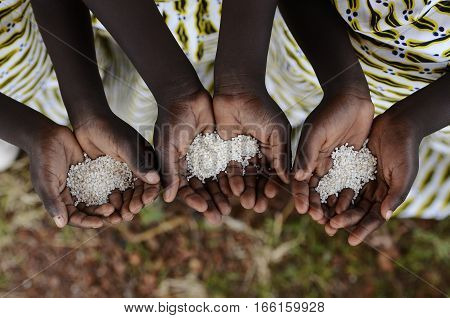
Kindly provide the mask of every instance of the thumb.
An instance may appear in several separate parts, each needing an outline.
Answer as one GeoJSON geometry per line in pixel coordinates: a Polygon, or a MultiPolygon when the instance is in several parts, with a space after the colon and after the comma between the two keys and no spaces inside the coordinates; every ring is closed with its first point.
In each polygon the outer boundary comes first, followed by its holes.
{"type": "Polygon", "coordinates": [[[415,169],[410,169],[411,171],[404,171],[401,169],[397,169],[395,173],[391,176],[391,182],[388,182],[389,189],[386,196],[382,201],[380,210],[382,216],[387,220],[391,218],[394,211],[405,201],[415,179],[415,175],[412,170],[415,169]]]}
{"type": "Polygon", "coordinates": [[[387,195],[383,201],[382,200],[381,209],[381,213],[383,217],[387,220],[388,220],[392,217],[393,213],[404,201],[405,200],[408,193],[398,192],[390,189],[387,195]]]}
{"type": "Polygon", "coordinates": [[[140,179],[144,182],[148,184],[158,184],[160,181],[160,177],[157,168],[158,166],[155,152],[152,146],[140,136],[139,144],[123,156],[133,173],[140,179]]]}
{"type": "Polygon", "coordinates": [[[320,147],[322,143],[320,136],[313,128],[311,123],[305,123],[302,128],[301,134],[297,150],[296,157],[294,165],[294,178],[298,181],[306,181],[310,178],[316,167],[316,166],[320,151],[320,147]]]}
{"type": "Polygon", "coordinates": [[[161,169],[162,181],[164,189],[163,194],[163,198],[165,202],[169,203],[173,201],[177,195],[181,180],[179,174],[179,166],[177,153],[174,149],[170,150],[164,149],[158,153],[158,159],[161,165],[161,169]]]}
{"type": "Polygon", "coordinates": [[[67,208],[60,195],[58,189],[58,182],[47,181],[43,178],[39,178],[37,182],[34,182],[35,186],[34,185],[35,190],[41,199],[43,203],[45,208],[53,219],[55,223],[59,228],[63,228],[68,222],[68,213],[67,208]]]}
{"type": "Polygon", "coordinates": [[[170,132],[164,131],[157,125],[155,129],[154,141],[156,152],[156,159],[159,165],[163,189],[163,200],[168,203],[174,201],[178,192],[181,180],[180,175],[180,155],[173,141],[173,136],[170,132]]]}
{"type": "Polygon", "coordinates": [[[271,136],[271,143],[272,153],[273,167],[279,177],[284,183],[288,184],[290,180],[289,179],[289,172],[291,168],[291,126],[288,124],[284,126],[274,130],[271,136]]]}

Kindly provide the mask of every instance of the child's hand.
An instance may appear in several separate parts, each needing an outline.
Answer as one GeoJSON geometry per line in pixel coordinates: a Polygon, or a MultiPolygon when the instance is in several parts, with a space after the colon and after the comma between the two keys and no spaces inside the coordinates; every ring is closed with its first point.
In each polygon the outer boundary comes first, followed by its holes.
{"type": "Polygon", "coordinates": [[[110,197],[110,201],[116,212],[109,217],[110,223],[117,223],[122,220],[129,221],[146,205],[151,203],[155,200],[159,193],[160,187],[160,178],[156,168],[156,162],[153,148],[141,135],[130,126],[110,112],[110,116],[94,117],[75,127],[74,130],[75,135],[83,151],[87,153],[89,157],[94,158],[105,155],[108,155],[115,159],[126,163],[138,179],[135,184],[134,189],[130,189],[122,193],[117,191],[112,193],[110,197]]]}
{"type": "Polygon", "coordinates": [[[161,167],[162,182],[165,189],[163,197],[166,202],[172,202],[178,194],[187,205],[199,212],[204,213],[207,220],[213,223],[219,223],[222,215],[230,214],[231,209],[228,200],[221,191],[217,181],[209,181],[203,184],[195,177],[188,182],[186,178],[186,167],[185,156],[191,143],[197,134],[214,131],[214,119],[210,95],[206,91],[202,90],[189,96],[179,98],[167,103],[164,107],[160,106],[158,117],[155,128],[155,146],[161,167]]]}
{"type": "Polygon", "coordinates": [[[375,119],[370,134],[368,147],[378,160],[377,171],[377,178],[365,187],[355,207],[333,217],[327,227],[331,233],[340,228],[349,228],[354,226],[348,239],[350,245],[358,245],[371,233],[380,227],[387,220],[391,217],[393,212],[406,198],[417,174],[419,166],[418,154],[421,139],[418,135],[415,128],[405,120],[399,120],[387,114],[382,114],[375,119]]]}
{"type": "MultiPolygon", "coordinates": [[[[348,92],[344,90],[329,96],[325,95],[321,103],[307,118],[302,129],[294,166],[294,179],[292,185],[292,190],[297,211],[303,214],[308,212],[312,218],[322,224],[326,223],[324,208],[321,204],[319,195],[314,189],[319,177],[323,176],[331,167],[331,154],[336,147],[347,143],[359,149],[367,138],[373,121],[374,107],[368,95],[355,92],[348,92]]],[[[338,213],[347,209],[353,196],[353,191],[349,189],[344,189],[339,196],[339,201],[334,197],[330,197],[328,202],[332,209],[338,213]]]]}
{"type": "Polygon", "coordinates": [[[214,114],[219,135],[224,139],[228,140],[240,134],[249,135],[258,140],[263,158],[252,158],[252,164],[245,168],[245,176],[242,176],[242,166],[237,163],[229,165],[227,172],[227,179],[220,180],[224,192],[231,190],[231,194],[240,197],[241,205],[247,209],[253,209],[257,212],[264,212],[267,208],[269,198],[275,197],[281,184],[289,182],[289,175],[291,159],[290,142],[291,126],[285,114],[273,100],[265,89],[250,89],[244,86],[244,90],[229,91],[231,86],[225,85],[226,89],[218,89],[213,101],[214,114]],[[256,165],[262,168],[259,174],[256,165]]]}
{"type": "Polygon", "coordinates": [[[43,201],[45,207],[54,220],[58,227],[62,228],[67,224],[78,227],[85,228],[98,228],[103,226],[105,218],[114,213],[114,208],[109,203],[96,208],[86,209],[81,210],[74,206],[74,202],[68,188],[66,186],[66,181],[68,170],[72,164],[76,164],[83,161],[83,152],[80,147],[73,134],[68,128],[52,124],[52,128],[45,129],[38,135],[34,136],[29,153],[31,162],[30,167],[32,180],[35,190],[43,201]]]}

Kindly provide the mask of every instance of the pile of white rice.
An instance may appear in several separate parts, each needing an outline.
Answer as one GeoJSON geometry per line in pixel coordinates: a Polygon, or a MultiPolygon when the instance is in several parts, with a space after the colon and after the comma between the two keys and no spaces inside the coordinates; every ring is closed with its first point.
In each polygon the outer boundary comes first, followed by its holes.
{"type": "Polygon", "coordinates": [[[354,147],[347,144],[335,148],[331,156],[334,164],[327,174],[322,177],[316,189],[320,196],[322,204],[326,202],[328,197],[332,195],[338,196],[343,189],[352,189],[354,193],[353,201],[358,195],[363,186],[371,180],[375,179],[377,160],[367,147],[367,139],[362,148],[358,151],[354,150],[354,147]]]}
{"type": "Polygon", "coordinates": [[[92,161],[85,153],[85,161],[71,166],[67,178],[67,186],[72,194],[76,199],[75,206],[82,202],[88,206],[94,206],[108,203],[108,198],[112,191],[117,189],[122,192],[134,186],[134,180],[133,175],[127,164],[116,160],[108,156],[102,156],[92,161]]]}
{"type": "Polygon", "coordinates": [[[216,179],[220,172],[225,171],[230,161],[235,161],[241,164],[243,168],[243,174],[245,173],[245,169],[249,164],[249,160],[257,155],[260,155],[258,142],[254,137],[243,135],[239,135],[227,141],[222,139],[216,132],[197,135],[189,147],[186,157],[187,167],[189,174],[188,179],[196,177],[204,183],[206,179],[211,178],[216,179]]]}

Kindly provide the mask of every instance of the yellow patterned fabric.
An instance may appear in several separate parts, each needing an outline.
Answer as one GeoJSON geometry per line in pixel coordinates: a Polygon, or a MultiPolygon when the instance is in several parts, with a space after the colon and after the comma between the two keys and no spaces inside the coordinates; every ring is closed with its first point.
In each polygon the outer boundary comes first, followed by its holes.
{"type": "MultiPolygon", "coordinates": [[[[450,1],[434,0],[333,0],[335,7],[348,24],[350,37],[368,81],[373,101],[378,115],[397,102],[434,81],[448,71],[450,58],[450,1]]],[[[68,124],[67,115],[62,103],[55,75],[38,31],[28,0],[0,0],[0,91],[40,111],[58,123],[68,124]]],[[[289,32],[278,12],[275,18],[268,61],[266,81],[270,93],[287,115],[293,126],[299,126],[310,112],[321,100],[322,93],[313,69],[289,32]]],[[[127,58],[117,46],[100,22],[93,18],[95,29],[98,60],[109,102],[114,112],[137,129],[154,124],[157,114],[156,104],[150,92],[127,58]]],[[[156,2],[168,26],[197,71],[206,88],[213,88],[213,66],[220,24],[221,0],[168,0],[156,2]]],[[[421,145],[419,174],[406,201],[397,212],[400,217],[445,218],[450,214],[450,133],[448,128],[427,137],[421,145]]],[[[151,138],[151,130],[144,131],[147,138],[151,138]]]]}

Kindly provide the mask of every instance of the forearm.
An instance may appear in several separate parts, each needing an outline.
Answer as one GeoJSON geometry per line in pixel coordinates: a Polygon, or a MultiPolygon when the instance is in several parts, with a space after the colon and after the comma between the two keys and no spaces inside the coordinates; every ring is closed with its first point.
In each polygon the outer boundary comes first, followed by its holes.
{"type": "Polygon", "coordinates": [[[2,113],[0,117],[0,138],[30,153],[34,140],[40,136],[42,132],[56,125],[47,118],[38,112],[20,103],[5,95],[0,93],[0,108],[2,113]]]}
{"type": "Polygon", "coordinates": [[[447,73],[433,83],[397,103],[386,111],[383,115],[398,122],[406,122],[416,131],[420,139],[443,128],[450,125],[450,74],[447,73]]]}
{"type": "Polygon", "coordinates": [[[128,56],[152,92],[159,104],[168,104],[171,100],[191,94],[203,88],[199,79],[192,65],[181,49],[165,23],[154,1],[144,0],[135,0],[127,3],[125,8],[123,0],[83,0],[106,27],[128,56]]]}
{"type": "Polygon", "coordinates": [[[33,0],[32,4],[35,16],[55,69],[63,99],[73,126],[77,127],[94,116],[104,116],[111,113],[108,105],[97,64],[91,20],[89,11],[82,1],[76,0],[33,0]]]}
{"type": "Polygon", "coordinates": [[[289,0],[280,0],[280,11],[291,32],[313,67],[320,83],[325,93],[330,92],[338,92],[345,88],[351,89],[368,96],[369,94],[368,86],[356,54],[351,44],[345,23],[337,13],[330,0],[316,0],[312,1],[300,0],[295,1],[289,0]]]}
{"type": "Polygon", "coordinates": [[[216,94],[240,84],[261,86],[265,85],[265,77],[268,51],[275,12],[278,0],[224,0],[223,4],[218,46],[215,64],[215,82],[216,94]]]}

